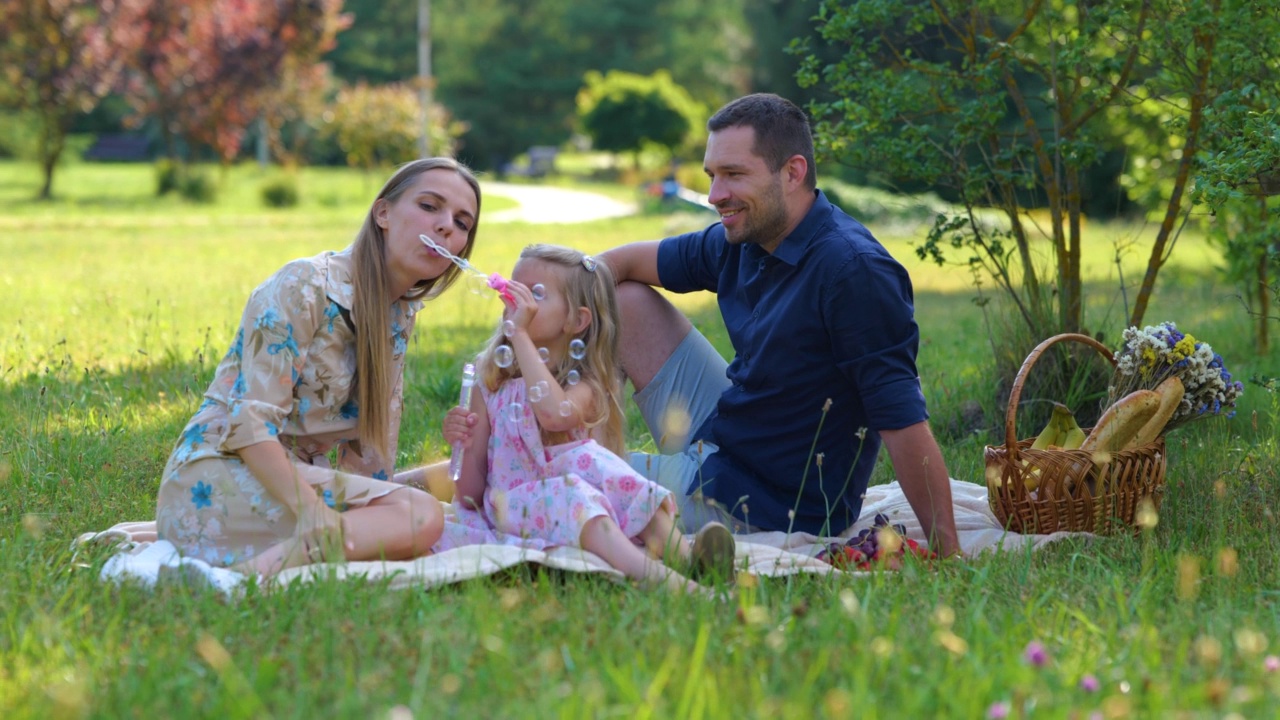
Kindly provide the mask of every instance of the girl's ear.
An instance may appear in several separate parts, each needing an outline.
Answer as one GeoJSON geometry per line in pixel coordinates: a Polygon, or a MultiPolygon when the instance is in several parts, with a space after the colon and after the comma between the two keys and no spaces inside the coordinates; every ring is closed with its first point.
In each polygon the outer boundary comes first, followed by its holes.
{"type": "Polygon", "coordinates": [[[587,329],[591,324],[593,317],[592,311],[585,306],[580,306],[577,310],[576,315],[571,313],[570,320],[570,328],[571,334],[576,335],[587,329]]]}

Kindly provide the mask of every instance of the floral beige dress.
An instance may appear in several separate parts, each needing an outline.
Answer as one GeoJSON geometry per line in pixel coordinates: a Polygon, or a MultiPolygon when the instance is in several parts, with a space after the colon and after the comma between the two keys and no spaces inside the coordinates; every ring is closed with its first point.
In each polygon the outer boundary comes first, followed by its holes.
{"type": "MultiPolygon", "coordinates": [[[[237,450],[266,441],[278,441],[289,451],[296,471],[330,505],[340,510],[362,506],[404,486],[389,482],[394,462],[373,448],[361,448],[356,429],[359,410],[351,393],[356,364],[353,328],[349,322],[353,296],[351,248],[290,262],[252,292],[230,351],[220,363],[202,405],[182,433],[163,473],[157,503],[157,533],[184,553],[223,567],[244,561],[292,535],[297,521],[293,513],[268,493],[240,459],[237,450]],[[337,471],[330,466],[329,452],[336,447],[337,471]]],[[[388,447],[396,448],[401,417],[404,359],[420,301],[400,301],[391,306],[392,384],[388,447]]]]}

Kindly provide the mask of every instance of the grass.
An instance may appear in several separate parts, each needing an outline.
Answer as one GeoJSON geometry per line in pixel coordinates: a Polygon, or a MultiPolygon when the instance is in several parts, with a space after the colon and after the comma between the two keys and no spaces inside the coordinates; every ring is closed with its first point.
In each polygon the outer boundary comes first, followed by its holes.
{"type": "MultiPolygon", "coordinates": [[[[1188,427],[1169,439],[1169,486],[1156,528],[1136,538],[1071,539],[1042,548],[864,577],[763,578],[740,589],[734,607],[635,589],[592,577],[525,569],[424,593],[388,590],[378,583],[321,581],[231,603],[172,587],[153,591],[98,582],[105,551],[70,552],[76,534],[152,515],[159,470],[221,357],[249,289],[287,259],[347,245],[380,178],[308,169],[300,208],[262,210],[253,187],[257,168],[234,168],[216,206],[149,199],[150,169],[130,166],[70,166],[58,177],[59,201],[31,205],[32,168],[0,163],[0,228],[5,250],[0,284],[0,463],[0,717],[404,717],[615,717],[980,717],[1007,707],[1011,717],[1262,717],[1280,702],[1280,672],[1268,672],[1265,659],[1280,648],[1278,540],[1280,401],[1251,385],[1236,419],[1188,427]],[[1033,640],[1048,650],[1043,667],[1023,657],[1033,640]]],[[[919,367],[952,476],[979,481],[982,445],[999,441],[987,327],[963,273],[915,261],[911,236],[881,238],[913,272],[922,342],[919,367]]],[[[500,309],[496,300],[457,288],[433,304],[420,322],[410,352],[400,464],[443,457],[438,420],[456,394],[461,361],[481,343],[500,309]]],[[[1186,238],[1162,278],[1149,321],[1170,319],[1214,344],[1237,375],[1280,375],[1274,358],[1251,355],[1247,317],[1208,269],[1214,252],[1197,238],[1186,238]]],[[[473,262],[483,270],[507,272],[519,248],[530,242],[559,242],[595,251],[629,240],[660,236],[685,220],[646,216],[574,226],[486,225],[473,262]]],[[[1109,246],[1103,241],[1087,260],[1089,316],[1114,336],[1119,323],[1109,246]]],[[[723,352],[729,347],[711,297],[675,298],[723,352]]],[[[1101,227],[1098,236],[1135,234],[1133,227],[1101,227]]],[[[1124,277],[1134,279],[1142,256],[1133,255],[1124,277]]],[[[882,462],[876,482],[892,477],[882,462]]]]}

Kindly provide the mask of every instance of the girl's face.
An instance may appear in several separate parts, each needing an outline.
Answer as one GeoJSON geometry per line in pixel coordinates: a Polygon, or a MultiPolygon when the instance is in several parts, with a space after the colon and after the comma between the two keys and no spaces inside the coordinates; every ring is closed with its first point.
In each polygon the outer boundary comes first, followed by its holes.
{"type": "Polygon", "coordinates": [[[420,282],[436,278],[443,274],[451,264],[448,259],[428,248],[419,238],[419,234],[426,234],[455,255],[460,255],[477,220],[477,201],[474,191],[458,173],[448,168],[438,168],[422,172],[395,202],[380,201],[375,211],[375,220],[385,234],[387,262],[393,297],[399,298],[420,282]]]}
{"type": "Polygon", "coordinates": [[[567,347],[575,332],[579,314],[570,305],[564,293],[563,267],[534,258],[525,258],[518,261],[513,270],[511,279],[533,290],[536,285],[542,285],[544,294],[538,302],[538,309],[529,325],[528,332],[531,340],[540,347],[545,347],[556,356],[567,347]]]}

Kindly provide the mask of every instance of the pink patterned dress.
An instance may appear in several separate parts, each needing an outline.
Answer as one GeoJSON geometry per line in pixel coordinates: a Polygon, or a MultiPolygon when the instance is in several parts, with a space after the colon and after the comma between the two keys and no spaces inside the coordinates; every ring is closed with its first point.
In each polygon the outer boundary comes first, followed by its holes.
{"type": "MultiPolygon", "coordinates": [[[[488,473],[483,514],[457,507],[457,520],[484,535],[489,529],[498,537],[470,538],[475,541],[516,543],[539,549],[552,546],[579,546],[581,533],[588,520],[606,515],[614,519],[627,537],[634,538],[644,529],[671,492],[637,474],[627,462],[589,437],[586,427],[572,431],[572,441],[546,447],[528,400],[524,379],[507,380],[494,394],[482,389],[489,418],[488,473]],[[488,527],[476,527],[478,520],[488,527]]],[[[447,536],[443,545],[453,545],[447,536]]]]}

